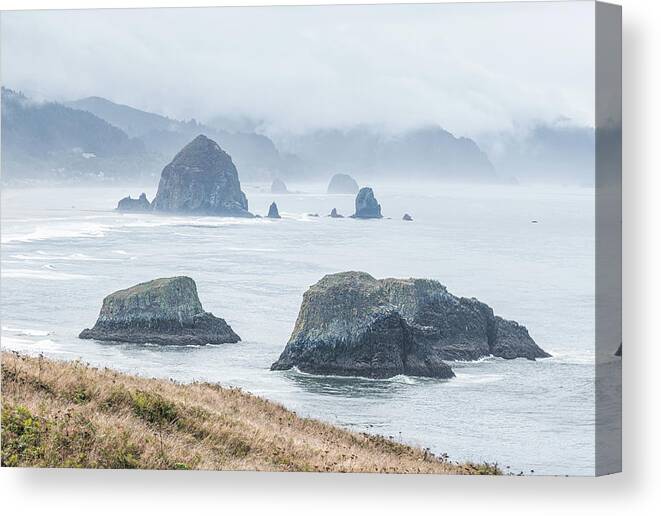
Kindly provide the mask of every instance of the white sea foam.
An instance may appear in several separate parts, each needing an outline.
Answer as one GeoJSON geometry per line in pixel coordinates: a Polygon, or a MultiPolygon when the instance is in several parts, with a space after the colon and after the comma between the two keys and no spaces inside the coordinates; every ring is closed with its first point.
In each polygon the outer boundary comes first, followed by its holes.
{"type": "Polygon", "coordinates": [[[388,378],[372,378],[359,376],[343,375],[326,375],[309,373],[301,371],[298,367],[295,366],[289,371],[301,376],[324,378],[349,379],[357,379],[370,382],[389,383],[398,383],[402,384],[413,385],[425,380],[434,381],[434,379],[421,379],[401,374],[388,378]]]}
{"type": "Polygon", "coordinates": [[[104,237],[109,227],[103,224],[87,222],[77,222],[74,224],[57,224],[38,226],[30,231],[23,233],[14,233],[4,234],[0,240],[2,244],[59,239],[86,238],[99,238],[104,237]]]}
{"type": "Polygon", "coordinates": [[[453,384],[457,385],[464,384],[484,384],[497,382],[503,379],[503,375],[491,374],[468,374],[464,373],[456,372],[456,377],[448,384],[453,384]]]}
{"type": "Polygon", "coordinates": [[[59,343],[51,339],[43,339],[35,340],[23,337],[11,336],[4,334],[2,336],[2,348],[4,349],[26,353],[32,355],[40,353],[44,353],[46,354],[56,352],[59,354],[64,353],[69,355],[73,352],[63,350],[59,343]]]}
{"type": "Polygon", "coordinates": [[[33,254],[16,254],[11,257],[19,260],[34,261],[88,261],[92,262],[99,261],[122,261],[120,258],[102,258],[94,257],[81,253],[66,254],[66,255],[49,254],[42,251],[37,251],[33,254]]]}
{"type": "Polygon", "coordinates": [[[583,365],[595,364],[595,354],[592,352],[558,352],[548,349],[548,353],[552,355],[550,358],[542,359],[540,360],[547,360],[566,364],[583,365]]]}
{"type": "Polygon", "coordinates": [[[270,248],[247,248],[231,247],[226,248],[231,251],[240,252],[263,252],[265,253],[276,252],[276,249],[270,248]]]}
{"type": "Polygon", "coordinates": [[[28,329],[14,328],[6,326],[1,326],[2,331],[9,332],[17,335],[34,336],[47,336],[51,333],[49,331],[34,329],[28,329]]]}
{"type": "Polygon", "coordinates": [[[1,278],[12,279],[30,279],[54,281],[64,281],[84,279],[91,279],[92,277],[80,274],[61,272],[53,270],[49,268],[49,269],[34,270],[28,269],[2,269],[1,274],[1,278]]]}
{"type": "Polygon", "coordinates": [[[262,224],[269,221],[262,218],[216,217],[180,217],[158,216],[151,216],[153,217],[137,219],[120,225],[120,227],[129,228],[148,228],[174,226],[197,227],[206,227],[210,228],[240,225],[249,225],[262,224]]]}

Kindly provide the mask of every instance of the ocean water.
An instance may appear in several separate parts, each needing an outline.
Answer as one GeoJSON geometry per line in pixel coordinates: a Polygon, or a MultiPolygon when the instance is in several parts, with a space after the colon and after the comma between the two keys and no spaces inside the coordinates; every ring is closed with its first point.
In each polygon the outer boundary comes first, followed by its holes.
{"type": "Polygon", "coordinates": [[[568,475],[593,474],[595,442],[594,335],[594,191],[588,188],[454,185],[373,185],[386,219],[376,220],[330,219],[324,216],[334,207],[347,216],[353,211],[353,195],[325,195],[323,185],[288,185],[305,193],[273,196],[265,185],[248,184],[244,186],[252,211],[264,215],[274,199],[283,218],[278,220],[122,214],[112,211],[120,197],[145,191],[151,199],[156,187],[7,189],[2,191],[1,299],[2,347],[67,360],[76,359],[146,376],[170,378],[182,381],[202,380],[240,387],[283,404],[300,415],[317,418],[357,431],[376,433],[450,455],[450,459],[496,462],[512,473],[568,475]],[[268,368],[284,348],[296,319],[303,292],[325,274],[346,270],[363,270],[377,277],[425,277],[437,279],[457,295],[477,298],[491,305],[496,313],[526,325],[536,342],[554,357],[536,362],[490,358],[471,363],[452,363],[457,377],[446,381],[399,376],[388,380],[312,376],[295,371],[273,372],[268,368]],[[79,331],[94,324],[104,295],[145,280],[174,275],[188,275],[195,279],[204,308],[225,319],[243,339],[241,343],[199,347],[165,347],[97,342],[77,339],[79,331]],[[413,215],[414,222],[401,221],[404,211],[413,215]]]}

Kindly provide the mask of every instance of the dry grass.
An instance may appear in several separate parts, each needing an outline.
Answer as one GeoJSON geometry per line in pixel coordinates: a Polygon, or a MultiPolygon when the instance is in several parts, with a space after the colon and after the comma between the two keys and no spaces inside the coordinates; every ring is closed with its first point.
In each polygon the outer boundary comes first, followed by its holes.
{"type": "Polygon", "coordinates": [[[2,352],[2,466],[180,469],[300,471],[472,474],[499,474],[497,466],[452,463],[429,452],[397,443],[385,438],[351,432],[314,420],[302,418],[279,405],[234,388],[226,388],[206,383],[179,384],[171,381],[141,378],[106,369],[97,369],[78,362],[62,362],[2,352]]]}

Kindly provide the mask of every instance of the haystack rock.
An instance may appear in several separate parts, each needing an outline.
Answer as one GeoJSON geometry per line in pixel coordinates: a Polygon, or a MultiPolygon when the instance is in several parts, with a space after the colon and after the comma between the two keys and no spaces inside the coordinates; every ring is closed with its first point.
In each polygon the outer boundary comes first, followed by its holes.
{"type": "Polygon", "coordinates": [[[104,299],[99,316],[93,328],[83,330],[78,337],[82,339],[139,343],[151,343],[165,345],[196,345],[230,343],[239,342],[240,338],[225,321],[204,310],[199,299],[195,282],[191,278],[184,276],[160,278],[112,293],[104,299]]]}
{"type": "Polygon", "coordinates": [[[515,322],[496,317],[489,306],[475,299],[459,298],[449,293],[445,287],[436,281],[424,279],[376,279],[364,272],[345,272],[325,276],[305,293],[292,335],[280,357],[272,366],[272,370],[284,370],[296,367],[304,373],[385,378],[400,374],[450,379],[454,374],[445,360],[474,360],[491,355],[507,358],[527,358],[532,360],[550,356],[537,346],[524,327],[515,322]]]}
{"type": "Polygon", "coordinates": [[[333,208],[328,216],[332,218],[344,218],[343,215],[339,214],[336,208],[333,208]]]}
{"type": "Polygon", "coordinates": [[[289,191],[285,183],[281,180],[277,178],[275,179],[274,179],[271,185],[271,193],[278,194],[287,194],[290,192],[289,191]]]}
{"type": "Polygon", "coordinates": [[[150,202],[148,201],[145,193],[142,193],[138,199],[132,199],[130,195],[120,200],[117,207],[117,211],[132,212],[144,212],[151,211],[152,208],[150,202]]]}
{"type": "Polygon", "coordinates": [[[274,202],[270,205],[267,217],[268,218],[280,219],[281,217],[278,210],[277,204],[274,202]]]}
{"type": "Polygon", "coordinates": [[[350,217],[355,218],[369,219],[376,218],[382,218],[381,207],[377,201],[371,188],[367,187],[361,188],[356,197],[355,204],[355,213],[350,217]]]}
{"type": "Polygon", "coordinates": [[[203,135],[199,135],[181,150],[163,170],[159,184],[158,191],[152,205],[155,211],[225,216],[252,217],[248,209],[247,198],[241,189],[237,170],[228,154],[223,151],[217,143],[203,135]]]}
{"type": "Polygon", "coordinates": [[[331,179],[328,186],[327,191],[328,194],[356,194],[359,189],[357,182],[350,176],[346,174],[335,174],[331,179]]]}

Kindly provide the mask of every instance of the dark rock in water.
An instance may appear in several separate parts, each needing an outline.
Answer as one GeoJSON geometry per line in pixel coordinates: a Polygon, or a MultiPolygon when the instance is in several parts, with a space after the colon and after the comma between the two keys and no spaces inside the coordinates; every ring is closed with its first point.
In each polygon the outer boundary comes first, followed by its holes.
{"type": "Polygon", "coordinates": [[[83,330],[78,337],[82,339],[142,343],[194,345],[229,343],[239,342],[240,338],[224,320],[204,311],[198,297],[195,283],[190,277],[180,276],[176,277],[157,279],[115,292],[104,299],[99,317],[93,328],[83,330]]]}
{"type": "Polygon", "coordinates": [[[358,193],[355,202],[355,213],[350,217],[368,219],[374,218],[382,218],[381,210],[381,206],[376,200],[372,189],[368,187],[362,187],[358,193]]]}
{"type": "Polygon", "coordinates": [[[317,213],[308,213],[307,216],[312,217],[319,217],[319,214],[317,213]]]}
{"type": "Polygon", "coordinates": [[[405,213],[402,218],[403,221],[413,221],[413,218],[407,213],[405,213]]]}
{"type": "Polygon", "coordinates": [[[273,180],[271,187],[271,193],[278,194],[285,194],[289,193],[289,192],[285,183],[281,180],[277,178],[273,180]]]}
{"type": "Polygon", "coordinates": [[[539,348],[529,334],[526,328],[514,321],[506,320],[500,317],[496,316],[493,322],[493,330],[492,343],[490,347],[490,351],[492,355],[507,359],[524,358],[533,360],[550,356],[539,348]]]}
{"type": "Polygon", "coordinates": [[[454,375],[444,360],[474,360],[491,355],[507,358],[523,357],[532,359],[550,356],[536,345],[524,327],[496,316],[489,306],[475,299],[459,298],[449,293],[445,287],[436,281],[423,279],[376,279],[364,272],[346,272],[325,276],[305,293],[296,324],[289,341],[279,359],[270,367],[275,370],[284,370],[295,367],[307,373],[384,378],[400,374],[441,378],[449,378],[454,375]]]}
{"type": "Polygon", "coordinates": [[[359,189],[357,182],[350,176],[346,174],[335,174],[331,179],[328,186],[327,191],[328,194],[356,194],[359,189]]]}
{"type": "Polygon", "coordinates": [[[281,218],[278,210],[277,204],[274,202],[270,205],[269,210],[267,216],[269,218],[279,219],[281,218]]]}
{"type": "Polygon", "coordinates": [[[157,194],[152,204],[155,211],[227,216],[251,217],[246,196],[241,190],[238,174],[230,156],[221,149],[218,144],[203,135],[199,135],[176,155],[172,162],[163,169],[157,194]]]}
{"type": "Polygon", "coordinates": [[[138,199],[132,199],[130,195],[120,200],[116,209],[119,211],[132,212],[144,212],[151,211],[152,208],[150,202],[148,201],[145,193],[142,193],[138,199]]]}
{"type": "Polygon", "coordinates": [[[344,218],[343,215],[339,214],[336,208],[333,208],[328,216],[328,217],[335,218],[344,218]]]}
{"type": "Polygon", "coordinates": [[[622,357],[622,343],[621,343],[615,353],[615,356],[622,357]]]}

